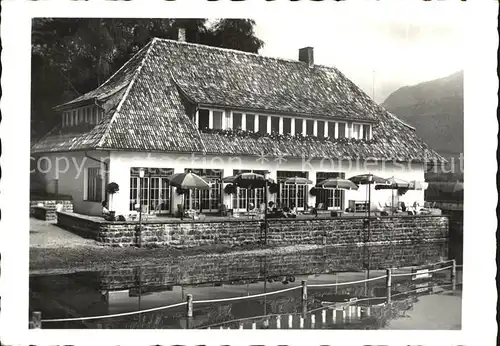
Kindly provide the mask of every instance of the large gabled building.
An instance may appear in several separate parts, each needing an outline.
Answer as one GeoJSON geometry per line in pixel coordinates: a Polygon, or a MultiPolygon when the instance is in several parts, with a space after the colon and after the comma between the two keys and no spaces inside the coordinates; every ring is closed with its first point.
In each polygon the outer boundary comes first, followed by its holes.
{"type": "MultiPolygon", "coordinates": [[[[184,42],[154,38],[98,88],[55,108],[61,115],[60,124],[32,146],[32,155],[39,158],[38,169],[43,172],[46,186],[57,186],[58,193],[72,195],[75,212],[98,215],[102,199],[106,200],[105,185],[110,182],[118,183],[121,191],[113,196],[113,209],[124,215],[134,210],[139,198],[148,212],[174,213],[182,200],[165,178],[172,173],[190,170],[203,176],[212,183],[209,191],[195,191],[183,202],[188,206],[206,211],[216,211],[222,203],[231,208],[246,209],[250,203],[257,205],[264,200],[264,190],[239,190],[238,195],[225,193],[221,178],[245,171],[270,171],[271,178],[279,183],[278,191],[268,196],[284,205],[297,204],[299,208],[320,203],[329,209],[346,208],[350,200],[365,200],[365,188],[354,191],[321,191],[314,196],[309,193],[311,186],[284,185],[282,180],[294,176],[306,176],[315,183],[330,177],[341,176],[347,178],[353,175],[368,172],[385,177],[392,176],[411,181],[424,181],[425,162],[444,160],[436,152],[428,148],[416,135],[414,130],[377,104],[336,68],[314,64],[312,47],[300,49],[298,61],[265,57],[260,55],[184,42]],[[145,173],[143,178],[138,175],[141,170],[145,173]]],[[[423,201],[423,191],[415,190],[404,195],[408,202],[423,201]]],[[[377,199],[386,199],[388,191],[378,191],[377,199]]]]}

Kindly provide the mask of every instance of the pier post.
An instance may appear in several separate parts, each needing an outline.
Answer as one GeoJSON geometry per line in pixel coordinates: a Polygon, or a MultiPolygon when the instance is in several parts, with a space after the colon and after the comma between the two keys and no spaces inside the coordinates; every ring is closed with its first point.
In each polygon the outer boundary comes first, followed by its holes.
{"type": "Polygon", "coordinates": [[[240,330],[245,329],[243,327],[243,323],[240,322],[239,324],[239,328],[240,330]]]}
{"type": "Polygon", "coordinates": [[[186,297],[187,303],[187,317],[193,317],[193,295],[191,294],[187,294],[187,299],[186,297]]]}
{"type": "Polygon", "coordinates": [[[41,329],[42,325],[41,318],[42,320],[42,316],[40,311],[35,311],[32,313],[32,317],[33,327],[35,329],[41,329]]]}
{"type": "Polygon", "coordinates": [[[307,301],[307,282],[306,280],[302,280],[302,301],[303,303],[307,301]]]}
{"type": "Polygon", "coordinates": [[[306,280],[302,280],[302,309],[303,313],[307,312],[307,282],[306,280]]]}
{"type": "Polygon", "coordinates": [[[327,318],[326,313],[327,313],[325,309],[323,309],[322,312],[322,324],[325,325],[326,323],[326,316],[327,318]]]}
{"type": "Polygon", "coordinates": [[[313,314],[311,314],[311,320],[310,318],[311,328],[313,328],[315,327],[315,315],[313,314]]]}
{"type": "Polygon", "coordinates": [[[387,275],[386,279],[387,297],[387,303],[391,303],[391,295],[392,277],[392,273],[390,268],[386,269],[386,275],[387,275]]]}
{"type": "Polygon", "coordinates": [[[293,326],[293,315],[289,315],[288,318],[288,327],[290,330],[293,326]]]}
{"type": "Polygon", "coordinates": [[[277,316],[276,317],[276,327],[277,329],[281,329],[281,316],[279,315],[277,316]]]}
{"type": "Polygon", "coordinates": [[[257,329],[256,326],[256,322],[253,322],[252,325],[252,329],[257,329]]]}
{"type": "Polygon", "coordinates": [[[304,317],[302,316],[300,316],[300,320],[298,321],[300,321],[299,326],[300,329],[303,329],[304,327],[304,317]]]}
{"type": "Polygon", "coordinates": [[[451,275],[452,285],[452,290],[455,291],[456,289],[456,261],[454,258],[452,261],[451,275]]]}

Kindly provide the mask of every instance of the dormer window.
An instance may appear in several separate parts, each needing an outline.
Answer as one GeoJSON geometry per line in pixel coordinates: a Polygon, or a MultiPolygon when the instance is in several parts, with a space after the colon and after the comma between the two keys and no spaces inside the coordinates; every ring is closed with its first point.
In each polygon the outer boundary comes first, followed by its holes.
{"type": "Polygon", "coordinates": [[[370,140],[372,138],[371,129],[371,125],[369,125],[365,124],[364,126],[363,124],[363,139],[366,140],[370,140]]]}
{"type": "Polygon", "coordinates": [[[328,137],[332,138],[336,138],[337,134],[336,133],[336,127],[337,123],[335,122],[329,121],[327,125],[328,137]]]}
{"type": "Polygon", "coordinates": [[[62,118],[62,127],[70,127],[77,126],[83,124],[97,125],[102,118],[104,110],[97,106],[93,105],[92,106],[82,107],[65,111],[61,114],[62,118]]]}
{"type": "Polygon", "coordinates": [[[212,116],[213,114],[213,123],[212,128],[215,129],[222,129],[223,127],[223,112],[221,111],[213,111],[212,116]]]}
{"type": "Polygon", "coordinates": [[[275,116],[274,116],[272,117],[271,118],[271,133],[279,133],[279,128],[280,118],[275,116]]]}
{"type": "Polygon", "coordinates": [[[209,112],[211,112],[207,109],[200,109],[198,112],[198,128],[200,129],[204,129],[209,128],[209,112]]]}
{"type": "Polygon", "coordinates": [[[233,124],[232,128],[236,130],[237,129],[242,129],[242,113],[233,113],[233,124]]]}
{"type": "Polygon", "coordinates": [[[306,119],[306,135],[309,136],[313,136],[314,134],[314,120],[312,120],[308,119],[307,121],[306,119]]]}
{"type": "Polygon", "coordinates": [[[361,124],[355,123],[353,123],[352,126],[351,138],[357,139],[361,139],[361,124]]]}
{"type": "Polygon", "coordinates": [[[338,128],[337,137],[335,138],[346,138],[346,123],[340,122],[337,124],[338,128]]]}
{"type": "Polygon", "coordinates": [[[320,120],[318,120],[317,123],[317,137],[320,138],[324,138],[325,136],[325,122],[320,120]]]}
{"type": "Polygon", "coordinates": [[[296,118],[295,121],[295,134],[300,135],[304,134],[303,133],[303,120],[299,118],[296,118]]]}
{"type": "Polygon", "coordinates": [[[253,114],[248,114],[247,112],[245,122],[246,127],[246,131],[255,132],[255,115],[253,114]]]}
{"type": "Polygon", "coordinates": [[[292,119],[290,118],[284,117],[283,120],[283,134],[286,135],[290,135],[292,133],[291,129],[292,119]]]}
{"type": "Polygon", "coordinates": [[[222,130],[241,130],[251,132],[258,132],[262,134],[277,134],[297,136],[304,135],[309,137],[337,139],[347,138],[369,140],[372,138],[371,128],[372,125],[360,122],[353,122],[307,118],[297,117],[275,114],[263,114],[247,113],[243,111],[236,111],[217,109],[199,109],[195,114],[194,120],[199,130],[209,129],[222,130]]]}
{"type": "Polygon", "coordinates": [[[261,115],[260,114],[258,118],[259,124],[259,132],[263,134],[264,134],[268,133],[267,118],[267,116],[261,115]]]}

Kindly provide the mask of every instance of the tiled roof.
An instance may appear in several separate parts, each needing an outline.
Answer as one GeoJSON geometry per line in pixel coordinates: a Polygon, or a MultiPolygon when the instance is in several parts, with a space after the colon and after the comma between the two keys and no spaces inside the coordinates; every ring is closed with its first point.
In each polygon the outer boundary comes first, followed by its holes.
{"type": "Polygon", "coordinates": [[[143,62],[151,43],[149,43],[135,54],[135,55],[107,80],[97,88],[78,97],[68,102],[58,106],[54,109],[61,109],[73,106],[81,102],[93,100],[102,101],[113,95],[117,92],[127,87],[136,74],[139,66],[143,62]]]}
{"type": "Polygon", "coordinates": [[[124,149],[142,151],[156,151],[259,155],[264,154],[288,157],[317,157],[361,159],[365,158],[406,160],[439,159],[443,159],[423,144],[414,131],[373,101],[359,88],[335,68],[315,65],[310,68],[303,62],[264,57],[260,55],[170,40],[154,39],[99,88],[58,107],[62,109],[83,102],[108,100],[114,95],[119,95],[117,103],[95,128],[77,133],[69,134],[57,128],[34,145],[32,151],[37,152],[101,149],[124,149]],[[282,114],[298,114],[373,122],[373,143],[334,143],[326,141],[302,141],[297,139],[277,140],[267,137],[258,138],[242,137],[227,138],[218,134],[200,133],[190,117],[198,105],[207,105],[275,112],[282,114]]]}

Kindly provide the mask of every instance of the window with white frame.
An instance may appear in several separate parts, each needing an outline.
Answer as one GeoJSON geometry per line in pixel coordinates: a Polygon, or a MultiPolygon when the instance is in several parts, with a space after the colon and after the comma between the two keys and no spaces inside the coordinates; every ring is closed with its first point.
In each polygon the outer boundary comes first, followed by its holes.
{"type": "Polygon", "coordinates": [[[371,125],[365,124],[363,126],[363,139],[366,140],[370,140],[371,138],[371,125]]]}
{"type": "Polygon", "coordinates": [[[212,111],[213,123],[212,128],[215,129],[223,129],[223,112],[221,111],[212,111]]]}
{"type": "Polygon", "coordinates": [[[357,123],[353,123],[352,126],[351,138],[357,139],[361,139],[361,124],[357,123]]]}
{"type": "Polygon", "coordinates": [[[259,132],[263,134],[268,133],[267,118],[268,117],[264,115],[260,115],[258,116],[259,126],[259,132]]]}
{"type": "Polygon", "coordinates": [[[337,122],[338,130],[338,134],[337,138],[345,138],[346,136],[346,123],[340,122],[338,124],[337,122]]]}
{"type": "Polygon", "coordinates": [[[303,120],[300,118],[295,118],[295,134],[300,135],[304,134],[303,133],[303,120]]]}
{"type": "Polygon", "coordinates": [[[140,205],[142,210],[147,213],[171,213],[171,186],[167,178],[169,175],[173,174],[174,170],[170,168],[146,168],[132,167],[130,171],[129,208],[131,211],[136,209],[136,205],[140,205]],[[144,171],[144,177],[141,178],[139,173],[141,169],[144,171]]]}
{"type": "Polygon", "coordinates": [[[286,135],[290,135],[291,133],[291,125],[292,119],[290,118],[284,117],[283,120],[283,134],[286,135]]]}
{"type": "Polygon", "coordinates": [[[320,138],[324,138],[325,136],[325,122],[321,120],[318,120],[317,123],[317,137],[320,138]]]}
{"type": "Polygon", "coordinates": [[[233,113],[233,121],[232,128],[235,129],[242,129],[242,113],[233,113]]]}
{"type": "Polygon", "coordinates": [[[255,116],[256,115],[247,113],[246,116],[246,131],[255,132],[255,116]]]}
{"type": "Polygon", "coordinates": [[[198,114],[198,129],[202,130],[204,129],[208,129],[209,127],[209,110],[207,109],[199,109],[198,114]]]}
{"type": "Polygon", "coordinates": [[[333,138],[335,138],[335,132],[336,124],[335,122],[329,121],[328,124],[328,137],[333,138]]]}
{"type": "Polygon", "coordinates": [[[102,183],[101,168],[87,168],[87,192],[86,200],[96,202],[102,202],[103,190],[102,192],[103,187],[102,183]]]}
{"type": "Polygon", "coordinates": [[[314,120],[308,119],[306,121],[306,135],[309,136],[313,136],[314,134],[314,120]]]}
{"type": "Polygon", "coordinates": [[[279,133],[279,117],[274,116],[272,117],[271,118],[271,133],[279,133]]]}

